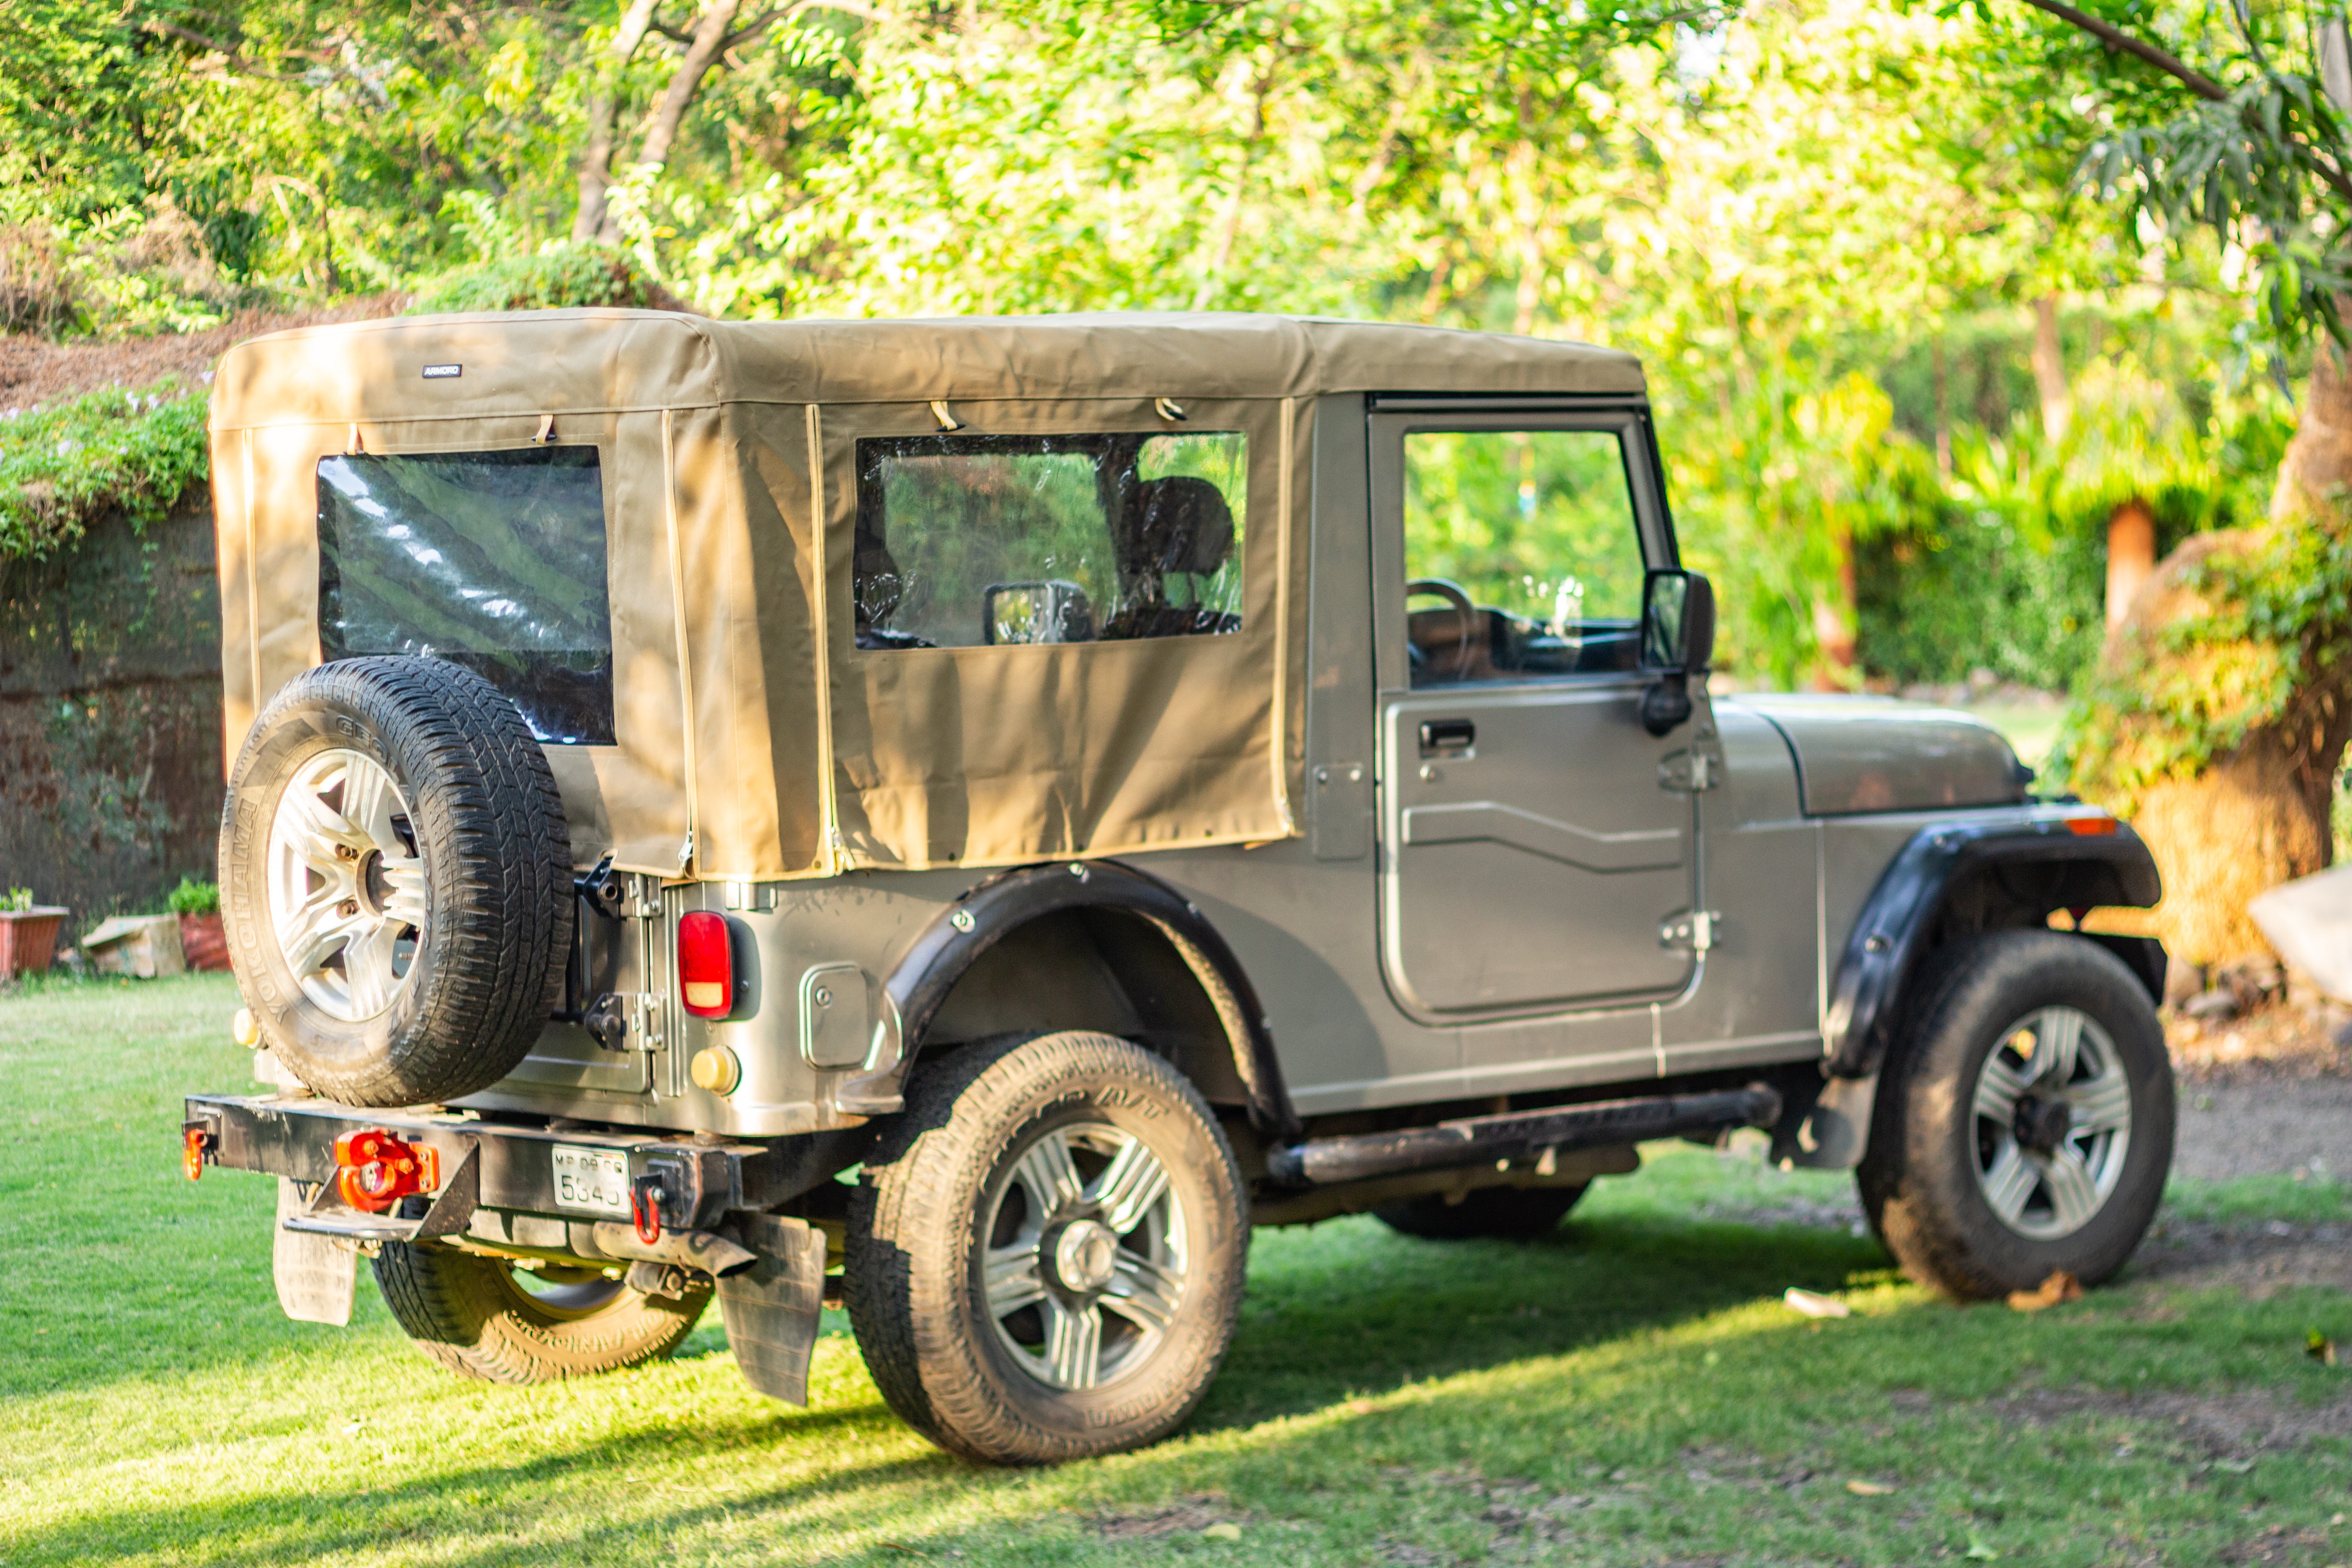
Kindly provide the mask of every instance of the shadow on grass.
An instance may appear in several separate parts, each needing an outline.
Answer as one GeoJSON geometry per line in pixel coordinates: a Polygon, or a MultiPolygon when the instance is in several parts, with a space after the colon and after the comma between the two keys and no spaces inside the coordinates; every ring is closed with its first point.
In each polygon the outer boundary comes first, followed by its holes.
{"type": "Polygon", "coordinates": [[[1872,1242],[1818,1229],[1615,1218],[1571,1221],[1539,1242],[1429,1242],[1393,1235],[1369,1219],[1261,1240],[1253,1256],[1250,1290],[1234,1347],[1194,1428],[1240,1426],[1317,1408],[1339,1399],[1534,1356],[1556,1355],[1703,1316],[1798,1285],[1825,1291],[1843,1288],[1854,1273],[1887,1268],[1886,1256],[1872,1242]]]}
{"type": "MultiPolygon", "coordinates": [[[[1832,1233],[1612,1218],[1571,1224],[1541,1243],[1444,1243],[1405,1239],[1362,1219],[1259,1239],[1237,1340],[1191,1435],[1277,1463],[1345,1427],[1368,1439],[1401,1419],[1392,1412],[1368,1420],[1334,1405],[1456,1373],[1529,1363],[1670,1329],[1798,1284],[1832,1290],[1885,1261],[1873,1245],[1832,1233]],[[1307,1417],[1317,1436],[1282,1417],[1307,1417]]],[[[873,1528],[878,1509],[857,1500],[895,1482],[941,1481],[938,1497],[888,1504],[893,1531],[960,1533],[942,1515],[953,1496],[1024,1482],[1016,1473],[979,1471],[937,1453],[874,1462],[871,1447],[900,1440],[879,1401],[848,1409],[692,1411],[663,1429],[593,1441],[509,1466],[487,1466],[366,1489],[327,1457],[274,1493],[171,1507],[121,1508],[17,1539],[12,1558],[73,1561],[130,1554],[137,1542],[215,1563],[259,1566],[304,1563],[410,1531],[462,1533],[484,1529],[482,1503],[509,1513],[526,1536],[542,1516],[567,1509],[580,1516],[555,1538],[484,1542],[477,1551],[436,1560],[484,1567],[547,1557],[628,1556],[649,1543],[750,1515],[793,1513],[794,1530],[873,1528]],[[761,1469],[814,1467],[808,1479],[778,1487],[723,1488],[723,1500],[680,1508],[640,1508],[623,1479],[635,1465],[689,1465],[730,1450],[761,1469]],[[845,1448],[836,1468],[816,1449],[845,1448]]],[[[1195,1444],[1114,1462],[1130,1480],[1198,1467],[1195,1444]]],[[[687,1359],[708,1361],[722,1345],[706,1328],[696,1333],[687,1359]]]]}

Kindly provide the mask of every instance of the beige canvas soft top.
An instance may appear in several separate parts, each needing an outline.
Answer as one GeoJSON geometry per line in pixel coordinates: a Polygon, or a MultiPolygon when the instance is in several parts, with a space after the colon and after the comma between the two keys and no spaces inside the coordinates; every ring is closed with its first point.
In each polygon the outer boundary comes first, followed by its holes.
{"type": "Polygon", "coordinates": [[[319,660],[318,463],[330,457],[595,445],[606,510],[616,745],[548,747],[571,816],[575,859],[673,876],[758,879],[822,875],[858,867],[979,866],[1287,836],[1303,746],[1306,490],[1314,396],[1327,393],[1640,394],[1644,378],[1632,355],[1580,343],[1333,320],[1213,313],[737,323],[650,311],[580,310],[378,321],[300,329],[241,343],[222,361],[211,409],[230,761],[262,702],[319,660]],[[1232,636],[874,653],[856,648],[848,615],[857,438],[932,433],[948,421],[974,435],[1214,429],[1243,434],[1249,451],[1242,628],[1232,636]]]}
{"type": "Polygon", "coordinates": [[[223,362],[212,398],[212,428],[228,431],[318,420],[430,418],[510,412],[657,410],[745,402],[803,404],[925,402],[932,399],[1280,398],[1343,392],[1642,393],[1645,384],[1633,355],[1582,343],[1417,326],[1239,313],[1075,313],[1062,316],[733,322],[651,310],[570,310],[523,313],[412,317],[296,329],[242,343],[223,362]],[[463,363],[463,377],[436,384],[417,374],[424,362],[463,363]]]}

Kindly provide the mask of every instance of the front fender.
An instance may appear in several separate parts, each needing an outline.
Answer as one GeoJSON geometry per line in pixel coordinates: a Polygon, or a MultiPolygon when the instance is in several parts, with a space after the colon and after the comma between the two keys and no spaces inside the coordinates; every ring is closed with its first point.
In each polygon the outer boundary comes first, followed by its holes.
{"type": "MultiPolygon", "coordinates": [[[[1898,1001],[1950,891],[1972,876],[1990,875],[2012,903],[2039,907],[2042,918],[2059,908],[2151,907],[2161,897],[2161,877],[2145,843],[2129,826],[2102,814],[2080,810],[2059,815],[1935,825],[1921,830],[1899,852],[1884,873],[1847,938],[1826,1023],[1825,1071],[1833,1078],[1861,1078],[1875,1073],[1891,1041],[1898,1001]]],[[[2106,945],[2134,944],[2121,953],[2160,997],[2162,980],[2161,952],[2150,939],[2106,939],[2106,945]]]]}
{"type": "Polygon", "coordinates": [[[899,1110],[904,1078],[931,1023],[955,985],[982,955],[1013,931],[1045,914],[1098,908],[1126,911],[1149,921],[1169,942],[1202,986],[1225,1031],[1237,1075],[1247,1092],[1250,1123],[1268,1139],[1295,1137],[1298,1130],[1261,1004],[1232,948],[1201,910],[1170,885],[1118,861],[1096,860],[1027,867],[1003,872],[974,887],[926,926],[896,958],[883,984],[886,1011],[896,1018],[900,1047],[888,1065],[840,1085],[835,1102],[844,1110],[872,1115],[899,1110]]]}

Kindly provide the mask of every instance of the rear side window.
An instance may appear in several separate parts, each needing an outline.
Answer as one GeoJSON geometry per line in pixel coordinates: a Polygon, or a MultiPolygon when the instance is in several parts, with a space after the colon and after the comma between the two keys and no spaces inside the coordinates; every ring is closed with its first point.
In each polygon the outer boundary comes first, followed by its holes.
{"type": "Polygon", "coordinates": [[[515,701],[536,737],[546,742],[613,744],[614,731],[605,522],[597,450],[587,446],[508,451],[327,458],[318,464],[320,643],[326,660],[373,654],[432,655],[463,666],[488,678],[515,701]]]}
{"type": "Polygon", "coordinates": [[[858,441],[858,520],[853,571],[857,647],[895,649],[1117,640],[1231,633],[1241,626],[1247,440],[1239,433],[873,437],[858,441]]]}

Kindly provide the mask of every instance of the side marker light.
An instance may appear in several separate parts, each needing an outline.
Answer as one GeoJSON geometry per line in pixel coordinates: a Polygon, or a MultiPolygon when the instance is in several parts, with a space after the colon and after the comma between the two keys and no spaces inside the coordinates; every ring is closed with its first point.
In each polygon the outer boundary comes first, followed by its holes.
{"type": "Polygon", "coordinates": [[[2066,824],[2070,832],[2077,836],[2089,837],[2111,836],[2118,832],[2119,823],[2114,816],[2103,816],[2068,818],[2066,824]]]}

